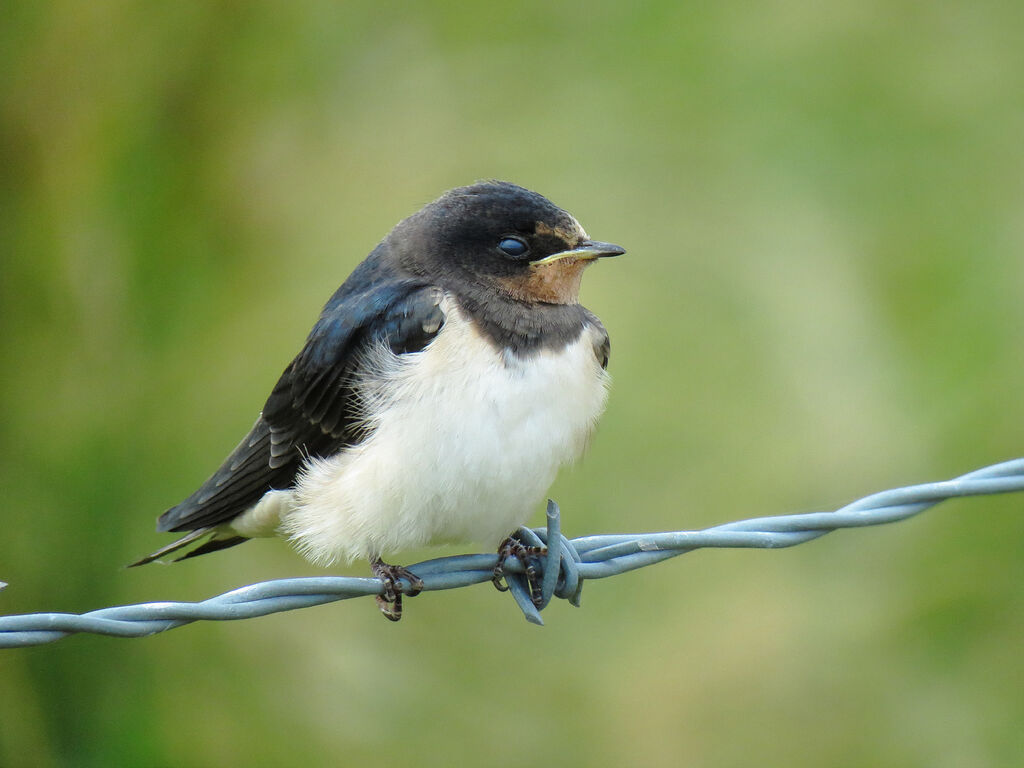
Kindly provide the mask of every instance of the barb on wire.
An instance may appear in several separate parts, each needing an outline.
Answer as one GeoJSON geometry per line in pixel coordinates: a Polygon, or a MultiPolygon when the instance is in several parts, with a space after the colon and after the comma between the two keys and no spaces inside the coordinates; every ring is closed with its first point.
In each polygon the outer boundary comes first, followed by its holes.
{"type": "MultiPolygon", "coordinates": [[[[639,534],[592,535],[570,540],[561,535],[557,504],[549,501],[546,529],[520,528],[519,535],[527,545],[545,545],[547,550],[541,559],[541,605],[534,607],[520,562],[511,557],[504,566],[511,593],[529,621],[542,625],[540,611],[556,596],[578,605],[582,583],[647,566],[701,548],[782,548],[804,543],[838,529],[878,525],[904,520],[950,498],[1024,491],[1024,457],[983,468],[954,479],[888,490],[862,498],[835,511],[757,518],[733,522],[702,530],[639,534]]],[[[124,637],[141,637],[172,629],[199,620],[232,620],[256,617],[361,596],[382,594],[384,584],[376,578],[314,577],[275,580],[246,586],[200,602],[157,602],[106,608],[82,614],[48,613],[0,616],[0,648],[39,645],[82,632],[124,637]]],[[[413,565],[409,569],[423,580],[425,591],[457,588],[491,580],[497,556],[480,554],[440,558],[413,565]]]]}

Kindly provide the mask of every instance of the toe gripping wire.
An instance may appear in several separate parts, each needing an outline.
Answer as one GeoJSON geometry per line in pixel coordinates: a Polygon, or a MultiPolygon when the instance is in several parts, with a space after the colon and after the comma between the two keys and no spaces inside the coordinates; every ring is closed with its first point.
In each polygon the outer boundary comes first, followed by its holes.
{"type": "Polygon", "coordinates": [[[579,606],[583,583],[578,566],[581,559],[572,542],[561,533],[559,507],[553,500],[549,500],[546,512],[546,529],[532,529],[522,526],[514,536],[526,546],[541,549],[541,554],[538,560],[542,567],[539,597],[532,593],[526,571],[526,565],[511,557],[507,562],[506,582],[513,597],[529,623],[544,625],[540,613],[550,602],[553,597],[565,599],[575,606],[579,606]]]}

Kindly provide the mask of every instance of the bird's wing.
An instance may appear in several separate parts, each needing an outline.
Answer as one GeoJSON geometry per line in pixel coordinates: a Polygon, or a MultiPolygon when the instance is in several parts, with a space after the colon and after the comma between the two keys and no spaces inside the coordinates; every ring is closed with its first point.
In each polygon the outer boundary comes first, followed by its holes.
{"type": "Polygon", "coordinates": [[[326,309],[311,333],[304,348],[288,367],[274,388],[264,407],[262,416],[271,428],[271,469],[286,464],[307,451],[315,453],[317,444],[325,438],[351,443],[361,441],[353,435],[359,431],[358,405],[352,402],[352,380],[371,345],[385,342],[396,355],[420,351],[438,332],[444,320],[439,289],[409,281],[403,281],[383,288],[378,286],[326,309]]]}
{"type": "Polygon", "coordinates": [[[255,504],[267,491],[291,486],[304,458],[328,455],[366,439],[365,421],[361,419],[354,389],[361,365],[372,345],[386,343],[396,355],[421,351],[438,332],[444,322],[439,289],[411,279],[392,279],[362,288],[347,282],[326,306],[303,348],[280,377],[254,427],[215,473],[194,494],[159,517],[158,531],[182,531],[209,528],[228,522],[255,504]]]}

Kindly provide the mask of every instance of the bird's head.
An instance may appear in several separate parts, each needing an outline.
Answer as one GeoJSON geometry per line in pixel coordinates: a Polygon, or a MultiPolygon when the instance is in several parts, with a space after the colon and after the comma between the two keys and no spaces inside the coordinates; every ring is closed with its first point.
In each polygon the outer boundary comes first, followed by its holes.
{"type": "Polygon", "coordinates": [[[453,189],[398,225],[388,237],[388,246],[406,268],[415,273],[427,276],[455,292],[462,286],[476,286],[497,290],[517,300],[532,303],[572,304],[577,302],[583,269],[597,259],[622,254],[625,250],[617,245],[591,240],[576,219],[541,195],[508,182],[492,181],[453,189]]]}

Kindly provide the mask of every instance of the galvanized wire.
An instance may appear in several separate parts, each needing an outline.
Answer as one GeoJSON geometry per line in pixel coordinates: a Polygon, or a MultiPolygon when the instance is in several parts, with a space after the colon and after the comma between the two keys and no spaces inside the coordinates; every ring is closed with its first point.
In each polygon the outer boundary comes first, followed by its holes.
{"type": "MultiPolygon", "coordinates": [[[[947,499],[1024,491],[1024,457],[987,467],[951,480],[888,490],[865,497],[835,511],[755,518],[729,523],[702,530],[639,534],[592,535],[570,540],[561,535],[557,505],[549,501],[546,529],[521,528],[518,535],[526,544],[547,546],[536,567],[541,573],[541,605],[533,605],[522,564],[513,558],[505,566],[509,588],[528,621],[542,625],[540,611],[555,596],[577,605],[584,580],[610,577],[702,548],[782,548],[804,543],[837,529],[879,525],[907,519],[947,499]]],[[[249,618],[366,595],[381,595],[384,584],[376,578],[316,577],[275,580],[246,586],[200,602],[157,602],[106,608],[82,614],[40,613],[0,617],[0,649],[48,643],[81,632],[124,637],[148,636],[200,620],[233,620],[249,618]]],[[[408,567],[424,581],[424,591],[458,588],[491,580],[497,555],[481,554],[439,558],[408,567]]]]}

